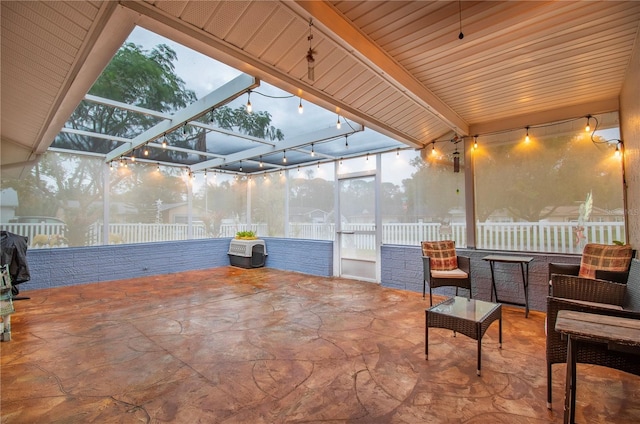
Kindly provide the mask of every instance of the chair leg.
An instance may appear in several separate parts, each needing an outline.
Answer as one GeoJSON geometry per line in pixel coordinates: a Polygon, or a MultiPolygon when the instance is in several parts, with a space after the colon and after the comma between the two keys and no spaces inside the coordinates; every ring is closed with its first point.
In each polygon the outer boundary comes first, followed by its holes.
{"type": "Polygon", "coordinates": [[[547,407],[550,411],[552,408],[552,375],[551,364],[547,362],[547,407]]]}
{"type": "Polygon", "coordinates": [[[430,294],[430,306],[433,306],[432,299],[432,290],[431,285],[429,290],[430,294]]]}
{"type": "Polygon", "coordinates": [[[458,296],[458,288],[456,285],[455,292],[455,296],[458,296]]]}
{"type": "Polygon", "coordinates": [[[426,295],[426,279],[423,279],[423,299],[425,299],[426,295]]]}

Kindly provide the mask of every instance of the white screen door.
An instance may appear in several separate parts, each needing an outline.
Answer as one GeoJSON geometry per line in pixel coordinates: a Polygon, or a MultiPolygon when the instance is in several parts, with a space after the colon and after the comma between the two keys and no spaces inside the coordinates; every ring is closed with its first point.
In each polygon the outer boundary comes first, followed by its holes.
{"type": "Polygon", "coordinates": [[[337,221],[337,239],[339,248],[340,276],[368,281],[376,281],[377,242],[376,237],[376,211],[375,207],[376,201],[375,176],[365,176],[339,179],[339,213],[337,221]]]}

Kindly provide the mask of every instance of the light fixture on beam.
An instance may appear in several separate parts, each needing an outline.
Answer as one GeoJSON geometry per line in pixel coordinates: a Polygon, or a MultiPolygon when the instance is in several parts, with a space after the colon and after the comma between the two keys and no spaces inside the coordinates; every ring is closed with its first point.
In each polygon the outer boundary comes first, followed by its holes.
{"type": "Polygon", "coordinates": [[[248,98],[246,106],[246,111],[249,113],[253,112],[252,111],[252,105],[250,101],[250,95],[251,91],[249,89],[248,94],[248,98]]]}

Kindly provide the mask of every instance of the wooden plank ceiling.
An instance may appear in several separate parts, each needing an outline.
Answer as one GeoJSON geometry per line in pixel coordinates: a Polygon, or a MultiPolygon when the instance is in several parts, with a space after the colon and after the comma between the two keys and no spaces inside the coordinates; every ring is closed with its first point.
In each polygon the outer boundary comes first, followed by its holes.
{"type": "Polygon", "coordinates": [[[639,38],[640,2],[632,1],[196,1],[147,1],[2,2],[2,148],[17,154],[2,160],[3,166],[30,160],[48,147],[70,113],[133,25],[140,25],[166,36],[259,78],[412,146],[420,147],[449,134],[472,135],[479,129],[504,129],[539,123],[554,118],[558,120],[617,109],[618,98],[631,56],[639,38]],[[124,31],[105,49],[107,56],[89,72],[87,60],[108,35],[116,13],[128,18],[118,27],[124,31]],[[315,57],[315,80],[308,79],[306,58],[311,19],[315,57]],[[88,80],[78,85],[78,75],[88,80]]]}

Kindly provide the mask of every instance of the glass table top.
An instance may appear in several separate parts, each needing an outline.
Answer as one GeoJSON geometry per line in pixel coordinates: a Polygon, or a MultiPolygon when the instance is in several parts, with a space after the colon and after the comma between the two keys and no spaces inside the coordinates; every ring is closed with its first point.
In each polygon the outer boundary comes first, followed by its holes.
{"type": "Polygon", "coordinates": [[[481,321],[485,316],[493,311],[500,306],[500,304],[456,296],[442,302],[427,309],[428,312],[435,312],[441,314],[452,316],[463,319],[477,321],[481,321]]]}

